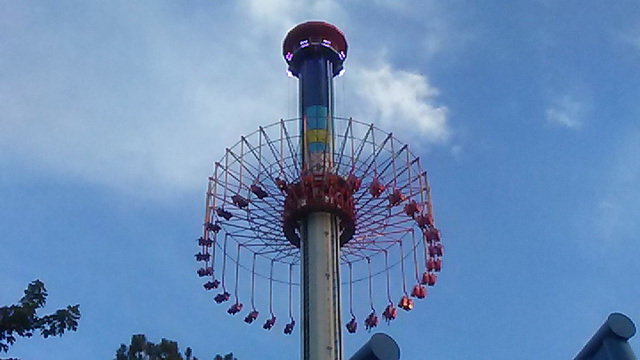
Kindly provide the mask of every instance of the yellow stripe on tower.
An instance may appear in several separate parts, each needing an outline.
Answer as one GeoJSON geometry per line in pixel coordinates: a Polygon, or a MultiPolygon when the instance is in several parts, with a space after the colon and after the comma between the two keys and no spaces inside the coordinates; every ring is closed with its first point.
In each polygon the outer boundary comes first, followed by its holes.
{"type": "Polygon", "coordinates": [[[315,129],[313,130],[307,130],[307,139],[308,143],[319,142],[327,144],[329,143],[329,139],[328,132],[327,130],[315,129]]]}

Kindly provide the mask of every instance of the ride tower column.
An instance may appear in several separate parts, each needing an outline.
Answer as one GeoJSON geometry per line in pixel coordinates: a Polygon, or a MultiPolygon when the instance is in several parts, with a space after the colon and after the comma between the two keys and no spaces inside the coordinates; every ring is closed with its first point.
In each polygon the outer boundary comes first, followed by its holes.
{"type": "MultiPolygon", "coordinates": [[[[343,33],[333,25],[323,22],[307,22],[297,26],[288,33],[283,44],[283,52],[290,74],[299,79],[299,94],[301,169],[299,188],[309,197],[322,192],[321,188],[338,187],[344,182],[335,173],[334,167],[333,78],[341,73],[346,56],[347,44],[343,33]]],[[[342,360],[340,288],[340,246],[351,237],[343,219],[332,208],[305,204],[305,211],[296,228],[297,235],[287,234],[288,238],[298,242],[301,252],[302,360],[342,360]]]]}

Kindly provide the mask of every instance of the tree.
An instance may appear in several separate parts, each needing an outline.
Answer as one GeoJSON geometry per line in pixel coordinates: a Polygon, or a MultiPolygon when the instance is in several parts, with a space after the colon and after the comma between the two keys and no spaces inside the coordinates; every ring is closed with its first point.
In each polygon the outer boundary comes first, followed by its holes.
{"type": "Polygon", "coordinates": [[[237,358],[235,358],[231,352],[223,357],[220,355],[216,355],[214,358],[214,360],[237,360],[237,358]]]}
{"type": "MultiPolygon", "coordinates": [[[[120,348],[116,351],[116,360],[185,360],[179,352],[177,343],[163,338],[160,343],[156,344],[148,341],[145,335],[141,334],[137,334],[132,336],[130,345],[121,344],[120,348]]],[[[192,351],[189,347],[185,352],[186,360],[197,360],[197,358],[192,358],[191,355],[192,351]]]]}
{"type": "Polygon", "coordinates": [[[25,337],[31,337],[37,330],[45,338],[52,336],[62,336],[66,330],[76,331],[78,326],[78,321],[81,316],[78,304],[61,309],[52,314],[40,317],[36,313],[38,309],[44,307],[48,294],[44,284],[39,280],[34,280],[28,286],[18,304],[0,307],[0,352],[7,352],[10,345],[14,344],[16,340],[16,336],[25,337]]]}
{"type": "MultiPolygon", "coordinates": [[[[177,342],[169,340],[163,338],[160,343],[156,344],[147,340],[145,334],[137,334],[132,336],[130,345],[121,344],[120,348],[117,350],[115,360],[198,360],[198,358],[192,356],[192,349],[187,347],[184,353],[184,357],[179,351],[177,342]]],[[[213,360],[237,360],[231,353],[224,356],[216,355],[213,360]]]]}

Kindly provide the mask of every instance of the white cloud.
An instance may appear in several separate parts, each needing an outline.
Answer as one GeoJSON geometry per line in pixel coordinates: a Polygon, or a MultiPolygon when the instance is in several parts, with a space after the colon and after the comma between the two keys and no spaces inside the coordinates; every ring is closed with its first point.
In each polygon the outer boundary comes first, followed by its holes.
{"type": "Polygon", "coordinates": [[[412,135],[428,142],[435,143],[447,141],[450,135],[450,131],[447,120],[447,107],[436,104],[434,100],[438,94],[438,90],[430,85],[426,77],[416,73],[393,69],[388,65],[384,65],[375,69],[357,68],[354,75],[357,86],[357,95],[362,103],[361,109],[367,119],[371,119],[382,127],[405,133],[407,137],[412,135]]]}
{"type": "Polygon", "coordinates": [[[460,145],[456,144],[451,147],[451,152],[453,156],[456,160],[460,160],[463,155],[464,151],[463,147],[460,145]]]}
{"type": "MultiPolygon", "coordinates": [[[[290,114],[295,116],[295,80],[285,77],[285,64],[279,49],[286,30],[307,17],[332,13],[327,21],[346,22],[345,12],[332,0],[313,1],[308,9],[291,0],[246,1],[240,4],[197,12],[167,4],[146,5],[124,2],[112,6],[88,3],[65,12],[51,7],[30,8],[27,3],[14,3],[14,13],[21,14],[20,20],[0,23],[0,29],[15,36],[0,41],[3,67],[12,69],[0,75],[0,166],[14,166],[18,164],[37,169],[44,175],[60,176],[151,197],[180,196],[181,192],[202,189],[215,161],[240,137],[290,114]],[[247,22],[261,23],[262,34],[247,33],[247,22]]],[[[437,91],[429,85],[425,77],[385,66],[372,70],[360,70],[354,62],[347,73],[357,85],[356,90],[372,112],[377,114],[381,127],[399,130],[415,130],[431,142],[447,139],[446,108],[431,104],[437,91]]]]}
{"type": "Polygon", "coordinates": [[[266,30],[272,33],[283,33],[295,24],[295,14],[300,10],[301,2],[286,0],[247,0],[245,5],[248,10],[248,14],[251,18],[253,22],[264,25],[262,31],[266,30]]]}
{"type": "Polygon", "coordinates": [[[13,33],[22,36],[17,41],[0,43],[6,67],[13,69],[0,84],[0,151],[4,159],[38,168],[42,171],[152,196],[203,187],[213,162],[222,156],[224,147],[232,145],[241,134],[251,132],[261,123],[276,122],[286,111],[287,78],[283,76],[285,66],[277,50],[271,58],[263,56],[263,47],[269,46],[256,41],[249,47],[224,34],[241,32],[232,21],[208,26],[212,19],[174,18],[170,10],[159,7],[105,7],[86,5],[86,16],[63,19],[55,11],[34,13],[23,22],[14,24],[13,33]],[[29,43],[28,47],[18,46],[20,42],[29,43]]]}
{"type": "Polygon", "coordinates": [[[298,23],[311,20],[318,20],[323,19],[330,22],[339,21],[344,15],[344,9],[334,0],[316,0],[308,1],[284,0],[246,0],[242,6],[248,8],[248,14],[251,18],[253,24],[259,24],[262,32],[267,32],[271,35],[281,38],[287,31],[298,23]]]}
{"type": "Polygon", "coordinates": [[[552,124],[564,126],[570,128],[578,128],[582,126],[585,109],[584,103],[578,100],[574,97],[570,95],[565,95],[554,99],[546,111],[546,118],[549,123],[552,124]]]}

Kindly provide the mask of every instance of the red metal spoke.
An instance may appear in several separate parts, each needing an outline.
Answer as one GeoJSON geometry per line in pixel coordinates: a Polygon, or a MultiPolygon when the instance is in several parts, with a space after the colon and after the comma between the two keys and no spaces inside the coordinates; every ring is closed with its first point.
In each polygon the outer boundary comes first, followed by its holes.
{"type": "MultiPolygon", "coordinates": [[[[384,160],[380,166],[384,165],[383,169],[379,173],[376,166],[374,170],[374,176],[377,178],[384,174],[388,168],[392,166],[396,157],[400,155],[403,151],[407,149],[407,146],[405,145],[396,153],[392,153],[391,157],[384,160]]],[[[393,139],[390,133],[385,140],[383,144],[388,141],[393,139]]],[[[355,201],[359,201],[365,193],[363,191],[355,201]]],[[[384,185],[388,185],[389,183],[395,179],[395,173],[392,179],[384,185]]],[[[377,154],[379,154],[383,149],[382,146],[377,154]]],[[[364,174],[366,174],[369,169],[368,167],[364,174]]],[[[375,164],[376,162],[374,159],[373,163],[375,164]]]]}
{"type": "MultiPolygon", "coordinates": [[[[359,147],[354,158],[354,164],[359,162],[360,155],[361,155],[367,143],[369,136],[373,136],[373,134],[374,128],[372,123],[364,136],[359,145],[359,147]]],[[[357,172],[357,169],[354,169],[354,172],[357,172]]],[[[374,153],[373,151],[372,154],[374,153]]]]}
{"type": "Polygon", "coordinates": [[[345,133],[342,137],[342,142],[339,151],[335,152],[334,156],[337,156],[338,159],[336,164],[334,168],[334,172],[338,173],[341,165],[343,156],[344,156],[344,152],[348,138],[348,134],[351,128],[351,126],[352,122],[350,121],[345,131],[345,133]]]}
{"type": "MultiPolygon", "coordinates": [[[[384,208],[385,199],[380,198],[376,199],[370,196],[365,202],[360,209],[359,213],[364,213],[369,214],[370,217],[377,215],[379,213],[374,210],[366,211],[368,205],[371,209],[380,208],[384,208]]],[[[369,218],[358,218],[358,221],[365,221],[369,218]]],[[[397,215],[403,212],[401,208],[397,213],[392,215],[397,215]]],[[[401,191],[404,187],[409,185],[405,185],[399,188],[401,191]]]]}
{"type": "MultiPolygon", "coordinates": [[[[266,141],[266,143],[272,154],[275,160],[279,161],[281,157],[282,152],[283,151],[279,152],[274,148],[274,144],[271,140],[267,133],[265,132],[263,127],[260,127],[260,131],[266,141]]],[[[285,176],[282,162],[280,165],[280,176],[285,176]]]]}
{"type": "MultiPolygon", "coordinates": [[[[230,170],[225,169],[225,175],[226,177],[231,176],[235,181],[236,179],[239,183],[239,187],[245,186],[243,187],[249,192],[251,192],[250,187],[250,185],[240,183],[240,179],[230,170]]],[[[279,211],[277,207],[267,201],[255,201],[251,203],[256,207],[260,208],[259,204],[263,203],[268,204],[271,208],[271,210],[277,213],[279,211]]],[[[230,205],[233,205],[233,203],[228,201],[226,195],[226,191],[227,187],[225,187],[225,193],[224,198],[220,199],[221,200],[230,205]]]]}
{"type": "MultiPolygon", "coordinates": [[[[276,180],[273,175],[262,162],[262,158],[261,154],[263,145],[262,143],[262,132],[260,132],[260,144],[258,147],[258,154],[255,153],[255,149],[247,140],[243,138],[243,139],[248,148],[249,147],[250,151],[258,161],[259,165],[258,164],[257,174],[255,179],[256,183],[259,183],[266,187],[267,185],[259,180],[260,176],[263,174],[267,175],[271,181],[272,184],[275,184],[276,180]]],[[[270,192],[270,195],[275,196],[280,190],[276,191],[270,192]]]]}
{"type": "MultiPolygon", "coordinates": [[[[286,137],[288,147],[291,154],[296,154],[293,147],[291,143],[291,139],[288,133],[287,129],[284,125],[284,121],[282,120],[281,119],[280,123],[284,133],[285,139],[286,137]]],[[[297,159],[295,156],[293,159],[294,166],[297,173],[299,172],[300,168],[298,165],[297,159]]]]}

